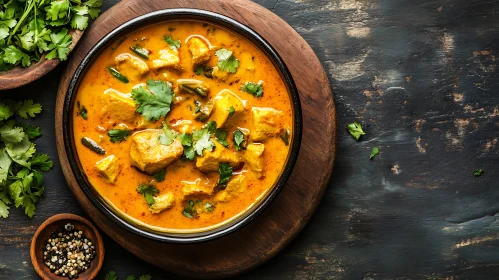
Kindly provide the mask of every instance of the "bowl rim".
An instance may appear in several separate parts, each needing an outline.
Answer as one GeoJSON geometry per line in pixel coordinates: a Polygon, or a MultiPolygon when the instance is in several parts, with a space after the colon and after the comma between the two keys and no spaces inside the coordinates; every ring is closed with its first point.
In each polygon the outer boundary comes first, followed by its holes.
{"type": "Polygon", "coordinates": [[[64,99],[63,112],[63,139],[70,165],[77,183],[87,197],[97,209],[121,227],[137,235],[150,239],[163,242],[177,244],[191,244],[209,241],[224,236],[237,230],[246,225],[262,212],[275,198],[284,186],[292,171],[297,159],[301,144],[302,130],[302,115],[299,94],[293,79],[288,69],[279,55],[267,41],[249,27],[233,19],[223,15],[205,10],[188,8],[164,9],[145,14],[120,25],[100,39],[90,50],[77,67],[68,85],[64,99]],[[113,39],[131,32],[133,27],[143,27],[171,20],[183,20],[198,20],[220,25],[237,34],[249,40],[263,51],[279,72],[291,98],[294,118],[292,140],[287,161],[272,189],[261,199],[253,205],[253,209],[247,211],[237,219],[214,229],[208,231],[188,234],[174,234],[154,232],[140,228],[112,211],[111,206],[105,205],[104,199],[95,195],[90,183],[86,182],[84,173],[79,166],[79,161],[75,151],[72,125],[74,98],[77,94],[79,83],[84,78],[86,71],[93,61],[113,39]]]}

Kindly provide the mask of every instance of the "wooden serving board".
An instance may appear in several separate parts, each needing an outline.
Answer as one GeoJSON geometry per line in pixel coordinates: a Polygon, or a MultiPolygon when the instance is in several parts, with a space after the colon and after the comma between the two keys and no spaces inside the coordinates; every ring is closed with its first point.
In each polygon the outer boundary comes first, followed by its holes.
{"type": "Polygon", "coordinates": [[[283,20],[268,10],[252,2],[243,0],[124,0],[99,17],[97,21],[88,29],[71,58],[60,82],[56,107],[56,131],[58,151],[63,171],[69,186],[81,205],[93,220],[103,231],[133,254],[164,269],[180,275],[198,278],[210,278],[225,277],[238,274],[253,268],[274,256],[290,242],[305,225],[320,202],[331,176],[336,149],[336,119],[334,102],[330,85],[320,62],[308,44],[283,20]],[[270,43],[280,55],[292,74],[300,95],[303,118],[303,131],[301,149],[294,169],[287,183],[275,200],[257,218],[241,229],[222,238],[204,243],[192,245],[167,244],[143,238],[131,233],[112,222],[94,207],[79,187],[71,170],[63,141],[63,130],[68,128],[62,126],[63,104],[69,82],[77,67],[88,52],[102,37],[121,24],[135,17],[154,11],[169,8],[195,8],[215,12],[232,18],[252,28],[270,43]]]}

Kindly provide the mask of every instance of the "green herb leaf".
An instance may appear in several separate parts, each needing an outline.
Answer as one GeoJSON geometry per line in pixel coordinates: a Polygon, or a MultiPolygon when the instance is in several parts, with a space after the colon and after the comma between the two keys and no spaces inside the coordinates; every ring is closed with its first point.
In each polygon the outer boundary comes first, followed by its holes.
{"type": "Polygon", "coordinates": [[[22,104],[22,106],[18,109],[17,113],[20,117],[24,119],[28,119],[28,117],[35,117],[35,115],[40,113],[42,110],[42,106],[38,103],[34,103],[33,100],[25,100],[22,104]]]}
{"type": "Polygon", "coordinates": [[[163,128],[162,128],[164,133],[159,135],[159,142],[164,145],[168,145],[167,146],[173,143],[174,139],[177,137],[177,133],[169,127],[169,126],[165,121],[163,124],[163,128]]]}
{"type": "Polygon", "coordinates": [[[232,117],[235,112],[235,110],[233,106],[231,106],[228,110],[229,112],[228,118],[229,116],[229,118],[232,117]]]}
{"type": "Polygon", "coordinates": [[[362,126],[359,122],[355,121],[347,126],[348,131],[352,136],[354,139],[358,141],[361,135],[365,135],[365,133],[362,128],[362,126]]]}
{"type": "Polygon", "coordinates": [[[169,113],[173,95],[171,88],[167,83],[160,80],[155,81],[150,79],[147,83],[147,90],[142,86],[132,89],[132,97],[138,106],[137,111],[138,112],[145,116],[147,120],[153,120],[155,121],[162,117],[166,116],[169,113]]]}
{"type": "Polygon", "coordinates": [[[204,126],[207,128],[208,132],[212,134],[215,133],[216,129],[217,126],[215,121],[210,121],[204,126]]]}
{"type": "Polygon", "coordinates": [[[184,207],[184,209],[182,212],[183,215],[190,219],[194,218],[198,216],[198,212],[196,211],[194,207],[197,202],[192,201],[194,200],[189,200],[184,207]]]}
{"type": "Polygon", "coordinates": [[[30,161],[32,169],[33,168],[38,168],[43,171],[46,172],[48,172],[53,166],[53,162],[51,161],[50,160],[48,155],[46,154],[35,154],[31,159],[30,161]]]}
{"type": "Polygon", "coordinates": [[[205,204],[205,209],[209,212],[213,212],[215,209],[215,205],[217,204],[213,203],[207,202],[205,204]]]}
{"type": "Polygon", "coordinates": [[[212,151],[214,147],[214,144],[210,137],[211,135],[206,127],[198,131],[195,130],[193,133],[193,139],[195,140],[195,144],[194,147],[196,152],[199,156],[203,156],[203,151],[206,150],[212,151]]]}
{"type": "Polygon", "coordinates": [[[110,138],[110,141],[113,143],[117,142],[119,143],[126,140],[126,139],[132,132],[132,130],[122,129],[110,129],[107,134],[110,138]]]}
{"type": "Polygon", "coordinates": [[[256,97],[262,97],[263,95],[263,82],[261,81],[257,83],[251,82],[247,82],[241,87],[241,91],[246,92],[255,96],[256,97]]]}
{"type": "Polygon", "coordinates": [[[110,272],[107,272],[105,276],[105,280],[117,280],[118,278],[117,274],[113,271],[108,271],[110,272]]]}
{"type": "Polygon", "coordinates": [[[170,34],[164,36],[164,41],[169,44],[171,49],[175,50],[180,48],[181,46],[181,42],[178,40],[174,40],[170,34]]]}
{"type": "Polygon", "coordinates": [[[375,156],[379,154],[379,149],[377,147],[373,147],[372,152],[371,150],[370,160],[372,160],[375,156]]]}
{"type": "Polygon", "coordinates": [[[139,194],[143,194],[147,203],[151,206],[152,205],[155,203],[154,196],[155,195],[159,193],[159,190],[154,187],[153,185],[149,184],[142,183],[137,187],[137,191],[139,194]]]}
{"type": "Polygon", "coordinates": [[[216,129],[215,134],[215,136],[218,142],[222,145],[226,147],[229,147],[229,145],[226,139],[228,134],[228,131],[223,129],[216,129]]]}
{"type": "Polygon", "coordinates": [[[218,58],[218,65],[221,70],[231,73],[236,73],[237,69],[239,66],[239,61],[233,56],[233,52],[223,48],[216,51],[215,54],[218,58]]]}
{"type": "Polygon", "coordinates": [[[28,134],[29,139],[31,140],[41,136],[42,135],[40,127],[32,126],[33,125],[28,125],[24,127],[24,131],[27,136],[28,134]]]}
{"type": "Polygon", "coordinates": [[[244,148],[240,145],[244,142],[244,133],[240,130],[238,129],[233,132],[235,146],[237,151],[241,150],[244,148]]]}
{"type": "Polygon", "coordinates": [[[152,276],[148,274],[144,275],[139,276],[139,280],[152,280],[152,276]]]}
{"type": "Polygon", "coordinates": [[[158,182],[162,182],[165,178],[166,173],[166,169],[163,169],[157,172],[152,175],[155,179],[158,182]]]}
{"type": "Polygon", "coordinates": [[[179,135],[179,138],[184,148],[184,154],[183,152],[184,157],[188,160],[193,160],[195,156],[195,153],[193,145],[192,135],[188,133],[184,133],[179,135]]]}
{"type": "Polygon", "coordinates": [[[231,177],[233,172],[232,167],[227,163],[220,163],[219,166],[219,170],[220,176],[217,185],[220,186],[226,186],[226,185],[231,177]]]}
{"type": "Polygon", "coordinates": [[[82,117],[82,118],[86,120],[88,119],[87,110],[85,106],[80,104],[79,100],[77,103],[78,109],[77,115],[82,117]]]}
{"type": "Polygon", "coordinates": [[[473,175],[476,177],[482,176],[484,172],[483,171],[482,169],[478,169],[474,170],[474,171],[473,175]]]}
{"type": "Polygon", "coordinates": [[[136,279],[134,275],[131,275],[127,276],[128,277],[124,280],[136,280],[136,279]]]}

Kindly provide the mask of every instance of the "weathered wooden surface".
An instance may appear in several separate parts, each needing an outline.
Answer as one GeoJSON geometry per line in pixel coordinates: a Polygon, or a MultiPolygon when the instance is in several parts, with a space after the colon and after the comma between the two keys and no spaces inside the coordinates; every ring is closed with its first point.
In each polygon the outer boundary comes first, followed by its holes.
{"type": "MultiPolygon", "coordinates": [[[[329,75],[337,107],[339,132],[339,147],[332,182],[318,210],[304,230],[287,248],[272,260],[237,279],[494,279],[499,272],[499,222],[495,216],[499,209],[499,131],[499,94],[495,92],[499,85],[499,78],[496,59],[499,52],[499,1],[445,0],[375,0],[371,1],[337,0],[289,1],[261,0],[257,2],[272,10],[293,26],[312,46],[329,75]],[[366,134],[361,142],[355,142],[343,128],[356,117],[367,125],[366,134]],[[381,157],[369,162],[370,148],[380,146],[381,157]],[[483,168],[486,174],[476,179],[472,176],[473,168],[483,168]]],[[[39,204],[37,215],[30,221],[14,208],[9,219],[0,221],[0,279],[35,279],[35,273],[29,262],[29,241],[37,226],[48,217],[59,212],[83,213],[65,185],[60,166],[46,177],[46,195],[39,204]]],[[[53,122],[54,97],[62,67],[58,66],[56,70],[34,83],[6,95],[40,100],[46,110],[40,117],[45,134],[38,142],[38,148],[56,157],[53,122]]],[[[114,269],[123,277],[131,273],[151,273],[155,279],[176,279],[171,274],[165,273],[133,257],[105,236],[107,253],[103,271],[114,269]]],[[[104,5],[107,9],[114,1],[105,1],[104,5]]]]}

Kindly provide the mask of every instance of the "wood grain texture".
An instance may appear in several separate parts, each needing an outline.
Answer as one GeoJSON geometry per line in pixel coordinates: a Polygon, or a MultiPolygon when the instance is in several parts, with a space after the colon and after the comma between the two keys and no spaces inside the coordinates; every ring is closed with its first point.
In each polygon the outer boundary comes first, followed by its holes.
{"type": "Polygon", "coordinates": [[[319,203],[329,181],[332,170],[336,147],[336,128],[335,109],[330,86],[326,75],[319,61],[310,47],[291,27],[273,13],[254,3],[242,0],[234,1],[198,1],[192,0],[162,1],[152,0],[148,1],[128,0],[120,3],[101,16],[86,33],[68,64],[59,87],[56,109],[56,132],[59,156],[64,173],[70,187],[84,209],[101,228],[116,241],[138,257],[177,274],[192,277],[214,278],[239,274],[260,264],[272,257],[291,241],[307,222],[319,203]],[[156,242],[136,236],[111,222],[97,210],[85,196],[77,184],[69,167],[63,140],[62,109],[68,84],[76,68],[89,50],[97,41],[120,24],[140,15],[161,9],[183,7],[196,8],[216,12],[233,18],[252,28],[270,43],[280,55],[292,74],[300,95],[303,117],[303,129],[301,149],[293,172],[284,188],[275,201],[258,217],[247,226],[234,233],[220,239],[196,245],[175,245],[156,242]],[[261,22],[262,17],[267,19],[261,22]]]}
{"type": "Polygon", "coordinates": [[[90,264],[89,268],[78,275],[79,278],[92,280],[95,279],[101,268],[104,260],[105,250],[103,240],[97,228],[87,220],[74,214],[63,213],[52,216],[39,226],[35,233],[31,242],[30,253],[32,263],[35,270],[43,280],[63,280],[68,279],[68,277],[58,276],[51,272],[49,268],[45,264],[43,257],[43,251],[45,243],[55,231],[63,228],[66,224],[71,223],[77,231],[82,231],[86,238],[92,241],[95,248],[96,255],[90,264]]]}
{"type": "MultiPolygon", "coordinates": [[[[25,68],[20,66],[14,68],[6,72],[0,72],[0,90],[5,90],[10,89],[17,88],[24,85],[34,81],[42,77],[55,68],[61,61],[58,59],[45,60],[45,53],[38,62],[32,64],[28,67],[25,68]]],[[[72,37],[72,42],[69,48],[71,53],[74,48],[82,36],[84,31],[72,29],[70,33],[72,37]]]]}

